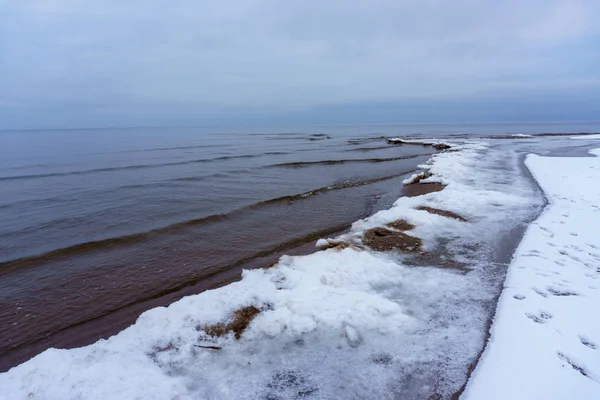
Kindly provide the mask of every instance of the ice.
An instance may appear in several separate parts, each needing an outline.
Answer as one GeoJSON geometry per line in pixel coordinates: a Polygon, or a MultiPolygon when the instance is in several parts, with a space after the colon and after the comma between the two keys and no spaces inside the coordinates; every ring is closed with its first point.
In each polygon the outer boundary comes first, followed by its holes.
{"type": "Polygon", "coordinates": [[[393,138],[389,138],[388,141],[389,143],[398,144],[409,144],[416,145],[431,146],[440,150],[444,150],[452,147],[449,142],[437,140],[425,139],[413,139],[393,138]]]}
{"type": "Polygon", "coordinates": [[[330,242],[326,239],[320,239],[315,243],[315,247],[320,248],[325,248],[330,247],[330,242]]]}
{"type": "Polygon", "coordinates": [[[419,182],[421,180],[426,178],[427,176],[428,175],[424,172],[420,172],[412,175],[410,177],[403,180],[403,184],[407,185],[419,182]]]}
{"type": "MultiPolygon", "coordinates": [[[[513,259],[491,331],[491,338],[480,363],[469,382],[463,399],[600,399],[600,353],[596,345],[600,342],[600,321],[597,316],[600,303],[600,214],[600,160],[596,158],[557,158],[528,155],[526,164],[548,197],[549,204],[539,219],[529,227],[513,259]]],[[[590,152],[598,156],[600,148],[590,152]]]]}
{"type": "MultiPolygon", "coordinates": [[[[475,362],[485,342],[487,321],[501,287],[506,266],[500,262],[496,246],[497,239],[511,236],[542,204],[539,194],[521,172],[516,152],[476,142],[450,142],[455,151],[438,153],[420,168],[428,175],[427,181],[446,184],[443,191],[416,197],[398,199],[391,208],[354,223],[347,234],[317,242],[320,247],[333,247],[307,256],[283,256],[273,268],[244,271],[242,281],[184,298],[168,307],[155,308],[142,314],[135,324],[115,336],[86,347],[69,350],[51,349],[0,376],[0,399],[208,399],[303,398],[312,399],[451,398],[466,381],[470,365],[475,362]],[[367,230],[403,219],[416,227],[405,233],[423,240],[423,251],[431,257],[422,259],[398,252],[377,252],[365,247],[362,238],[367,230]],[[255,309],[258,313],[240,322],[240,310],[255,309]],[[427,208],[461,216],[462,220],[429,212],[427,208]],[[237,326],[240,340],[227,328],[237,326]],[[210,336],[220,330],[224,336],[210,336]]],[[[586,338],[597,343],[593,332],[581,332],[586,338]]]]}

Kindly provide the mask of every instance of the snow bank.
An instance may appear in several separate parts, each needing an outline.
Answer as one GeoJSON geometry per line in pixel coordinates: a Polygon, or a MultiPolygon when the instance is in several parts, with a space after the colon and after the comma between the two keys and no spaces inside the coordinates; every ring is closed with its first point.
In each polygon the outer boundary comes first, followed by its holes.
{"type": "Polygon", "coordinates": [[[443,191],[396,201],[392,208],[355,223],[349,233],[334,239],[319,241],[318,245],[347,244],[305,256],[285,256],[271,269],[244,271],[242,281],[186,298],[170,305],[145,312],[134,325],[111,338],[83,348],[68,350],[51,349],[0,376],[0,399],[165,399],[346,398],[350,399],[413,398],[449,398],[465,383],[468,371],[483,346],[487,321],[504,277],[505,266],[498,263],[494,246],[499,237],[508,235],[533,213],[540,203],[536,192],[521,174],[515,152],[489,148],[483,143],[452,144],[459,151],[438,153],[422,167],[429,179],[447,185],[443,191]],[[423,240],[423,255],[373,251],[363,245],[362,238],[366,231],[402,219],[416,227],[405,233],[423,240]],[[233,331],[221,336],[208,335],[218,326],[230,326],[238,310],[251,306],[259,310],[236,341],[233,331]],[[463,216],[467,222],[428,212],[418,207],[438,208],[463,216]]]}
{"type": "MultiPolygon", "coordinates": [[[[600,321],[598,317],[600,299],[600,158],[557,158],[528,155],[526,164],[548,197],[549,205],[540,218],[530,226],[514,257],[498,307],[488,346],[465,392],[464,399],[600,399],[600,321]]],[[[592,153],[600,154],[599,148],[592,153]]]]}
{"type": "Polygon", "coordinates": [[[581,140],[596,139],[600,139],[600,134],[594,134],[590,135],[573,136],[569,137],[572,139],[581,140]]]}

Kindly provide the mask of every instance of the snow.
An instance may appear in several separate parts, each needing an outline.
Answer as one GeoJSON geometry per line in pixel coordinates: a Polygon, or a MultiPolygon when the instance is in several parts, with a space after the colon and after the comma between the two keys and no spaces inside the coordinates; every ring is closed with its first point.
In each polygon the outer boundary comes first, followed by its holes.
{"type": "Polygon", "coordinates": [[[327,239],[320,238],[322,239],[318,239],[315,245],[315,247],[321,249],[325,249],[339,245],[345,243],[343,240],[329,238],[327,239]]]}
{"type": "Polygon", "coordinates": [[[419,182],[421,180],[426,178],[427,177],[427,173],[425,172],[421,172],[411,175],[410,177],[403,180],[403,184],[406,185],[407,185],[419,182]]]}
{"type": "Polygon", "coordinates": [[[406,144],[410,144],[430,146],[440,145],[444,145],[451,146],[450,142],[445,141],[426,139],[406,139],[397,137],[395,138],[389,138],[388,141],[389,143],[406,144]]]}
{"type": "Polygon", "coordinates": [[[528,219],[533,218],[542,204],[538,192],[520,171],[517,153],[478,142],[451,143],[456,151],[436,153],[422,168],[430,181],[447,185],[443,191],[410,198],[399,198],[391,208],[354,223],[349,232],[337,238],[319,240],[318,247],[346,244],[304,256],[283,256],[273,268],[244,271],[242,281],[184,298],[168,307],[155,308],[142,314],[135,324],[113,337],[79,349],[65,350],[51,349],[0,375],[0,399],[170,399],[339,398],[356,399],[407,398],[449,398],[461,388],[485,341],[489,311],[494,306],[506,269],[495,249],[498,238],[508,237],[528,219]],[[394,252],[376,252],[362,246],[364,231],[402,218],[416,226],[406,233],[423,239],[423,250],[431,253],[431,259],[414,266],[413,256],[394,252]],[[206,326],[230,322],[237,310],[251,305],[261,310],[237,341],[232,333],[219,337],[208,336],[206,326]],[[420,205],[454,212],[466,218],[465,222],[419,210],[420,205]],[[198,347],[213,346],[221,350],[198,347]]]}
{"type": "Polygon", "coordinates": [[[590,135],[573,136],[569,137],[572,139],[581,140],[596,139],[600,139],[600,134],[594,134],[590,135]]]}
{"type": "MultiPolygon", "coordinates": [[[[558,158],[529,155],[525,163],[546,194],[549,204],[537,221],[530,226],[516,252],[499,302],[488,345],[478,366],[471,378],[463,399],[595,399],[600,399],[600,321],[597,316],[600,303],[600,234],[600,158],[558,158]]],[[[590,152],[600,156],[600,148],[590,152]]]]}
{"type": "Polygon", "coordinates": [[[325,248],[330,247],[330,241],[326,239],[321,238],[320,240],[319,238],[315,244],[315,247],[320,248],[325,248]]]}

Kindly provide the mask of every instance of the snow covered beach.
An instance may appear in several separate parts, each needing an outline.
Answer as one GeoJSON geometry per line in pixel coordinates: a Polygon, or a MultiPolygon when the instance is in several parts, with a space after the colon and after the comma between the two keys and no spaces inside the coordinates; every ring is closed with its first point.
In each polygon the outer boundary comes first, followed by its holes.
{"type": "MultiPolygon", "coordinates": [[[[530,226],[514,257],[498,307],[489,344],[467,388],[464,399],[600,399],[600,322],[597,317],[600,303],[600,158],[563,158],[528,155],[526,164],[544,191],[550,203],[540,218],[530,226]]],[[[589,152],[600,156],[600,148],[589,152]]]]}
{"type": "MultiPolygon", "coordinates": [[[[510,239],[538,214],[544,204],[539,192],[521,170],[518,153],[481,142],[463,142],[433,157],[411,181],[445,185],[442,191],[415,197],[401,197],[392,208],[355,223],[349,233],[318,244],[333,247],[308,256],[284,257],[270,269],[246,271],[241,282],[186,298],[166,308],[153,309],[143,314],[136,324],[108,340],[74,350],[50,350],[0,376],[0,397],[9,399],[32,398],[63,399],[206,398],[223,399],[258,398],[449,398],[460,391],[485,342],[489,322],[504,280],[508,260],[497,247],[498,239],[510,239]]],[[[490,355],[486,353],[466,394],[471,398],[490,398],[484,383],[477,394],[477,381],[484,382],[485,366],[490,355]]],[[[563,363],[573,362],[571,353],[561,349],[563,363]]],[[[591,344],[593,332],[582,332],[591,344]]],[[[592,362],[584,365],[593,377],[592,362]]],[[[541,158],[529,157],[528,167],[541,158]]],[[[526,316],[525,322],[542,326],[526,316]]],[[[508,280],[513,279],[514,263],[508,280]]]]}

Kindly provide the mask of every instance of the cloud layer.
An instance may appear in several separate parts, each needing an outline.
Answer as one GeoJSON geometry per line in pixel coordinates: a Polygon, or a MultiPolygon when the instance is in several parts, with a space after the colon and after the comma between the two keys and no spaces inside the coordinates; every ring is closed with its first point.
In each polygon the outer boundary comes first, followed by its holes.
{"type": "Polygon", "coordinates": [[[339,104],[410,101],[453,101],[492,97],[522,97],[524,93],[576,91],[599,93],[600,84],[600,3],[594,0],[509,0],[501,2],[493,0],[431,0],[319,1],[233,0],[229,1],[87,0],[0,0],[0,118],[15,126],[25,115],[33,113],[50,124],[85,124],[87,119],[105,120],[107,125],[149,114],[175,120],[180,112],[193,113],[201,120],[228,115],[243,119],[244,115],[277,115],[339,104]],[[67,108],[79,114],[81,118],[65,117],[67,108]]]}

